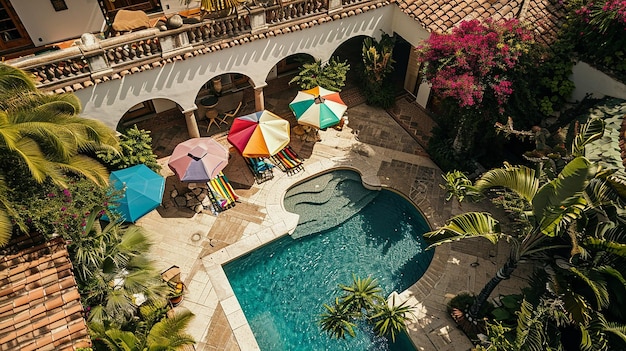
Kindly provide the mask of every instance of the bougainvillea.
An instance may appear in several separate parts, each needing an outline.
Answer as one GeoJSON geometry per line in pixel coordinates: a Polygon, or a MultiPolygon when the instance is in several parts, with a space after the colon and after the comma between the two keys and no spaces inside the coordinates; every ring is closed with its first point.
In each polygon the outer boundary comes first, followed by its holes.
{"type": "Polygon", "coordinates": [[[20,196],[24,194],[14,193],[16,216],[11,219],[15,222],[21,221],[23,225],[46,236],[57,234],[69,240],[85,234],[85,227],[87,219],[92,211],[107,207],[109,202],[113,202],[113,196],[119,195],[109,191],[107,187],[100,187],[85,179],[70,179],[65,188],[47,182],[42,184],[28,196],[20,196]]]}
{"type": "Polygon", "coordinates": [[[568,23],[563,26],[564,31],[561,37],[573,43],[576,57],[621,80],[626,82],[626,0],[571,0],[564,3],[569,13],[567,17],[568,23]]]}
{"type": "Polygon", "coordinates": [[[499,112],[504,112],[503,106],[513,91],[513,83],[507,72],[514,70],[518,65],[522,56],[528,53],[534,42],[532,32],[517,20],[494,21],[489,18],[481,22],[477,20],[463,21],[448,34],[441,34],[433,33],[418,50],[420,62],[424,63],[424,70],[425,78],[432,84],[432,88],[437,95],[443,98],[453,97],[461,107],[474,107],[479,108],[488,94],[500,107],[499,112]]]}

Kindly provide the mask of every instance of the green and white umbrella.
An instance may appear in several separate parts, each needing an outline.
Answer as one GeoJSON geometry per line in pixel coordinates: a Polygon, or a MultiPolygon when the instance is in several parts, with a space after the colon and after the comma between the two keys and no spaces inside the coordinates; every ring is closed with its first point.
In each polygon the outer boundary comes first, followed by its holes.
{"type": "Polygon", "coordinates": [[[343,116],[348,107],[342,100],[338,92],[334,92],[318,86],[309,90],[299,91],[297,95],[289,105],[299,124],[311,126],[319,129],[323,129],[338,124],[343,116]]]}

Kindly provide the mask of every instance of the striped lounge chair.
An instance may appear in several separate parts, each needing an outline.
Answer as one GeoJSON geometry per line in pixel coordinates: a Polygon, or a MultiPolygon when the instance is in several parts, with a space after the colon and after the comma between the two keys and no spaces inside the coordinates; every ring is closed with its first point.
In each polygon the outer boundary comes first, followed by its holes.
{"type": "Polygon", "coordinates": [[[303,161],[289,145],[275,155],[270,157],[271,161],[282,171],[290,175],[297,173],[304,170],[303,161]]]}
{"type": "Polygon", "coordinates": [[[208,181],[207,184],[210,190],[209,194],[214,208],[217,212],[221,212],[227,209],[234,207],[237,201],[238,201],[238,197],[235,193],[233,189],[226,176],[220,171],[220,174],[214,178],[208,181]]]}

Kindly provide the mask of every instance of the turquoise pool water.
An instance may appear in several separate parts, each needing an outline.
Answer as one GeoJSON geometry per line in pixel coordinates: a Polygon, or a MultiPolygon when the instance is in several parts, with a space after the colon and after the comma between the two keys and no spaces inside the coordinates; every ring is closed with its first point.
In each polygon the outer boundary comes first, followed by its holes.
{"type": "Polygon", "coordinates": [[[307,224],[307,214],[296,231],[300,230],[299,239],[286,236],[223,266],[227,276],[261,349],[265,351],[312,351],[337,350],[406,351],[415,349],[405,335],[392,345],[386,339],[377,337],[364,325],[357,330],[357,337],[344,340],[333,340],[321,332],[318,323],[319,315],[324,312],[323,303],[330,304],[338,293],[337,284],[351,284],[353,274],[363,277],[370,275],[377,279],[386,296],[394,290],[401,292],[417,281],[423,274],[431,261],[433,252],[423,250],[427,246],[420,235],[429,230],[427,223],[413,205],[397,194],[387,190],[372,192],[363,188],[354,172],[346,171],[334,171],[326,180],[315,179],[300,185],[288,192],[285,201],[285,208],[315,211],[317,216],[341,217],[343,222],[318,232],[313,232],[313,226],[307,224]],[[304,234],[301,228],[309,228],[304,234]],[[347,218],[343,217],[357,210],[347,218]],[[297,194],[308,193],[304,197],[297,194]]]}

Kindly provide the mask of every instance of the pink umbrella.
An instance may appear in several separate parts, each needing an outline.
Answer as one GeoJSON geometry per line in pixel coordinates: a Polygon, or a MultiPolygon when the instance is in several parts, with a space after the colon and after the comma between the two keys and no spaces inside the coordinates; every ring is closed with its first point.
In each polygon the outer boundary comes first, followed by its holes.
{"type": "Polygon", "coordinates": [[[175,148],[169,160],[168,165],[175,173],[181,181],[190,182],[205,182],[217,176],[225,167],[228,163],[228,150],[223,146],[213,139],[208,138],[193,138],[179,144],[175,148]]]}

